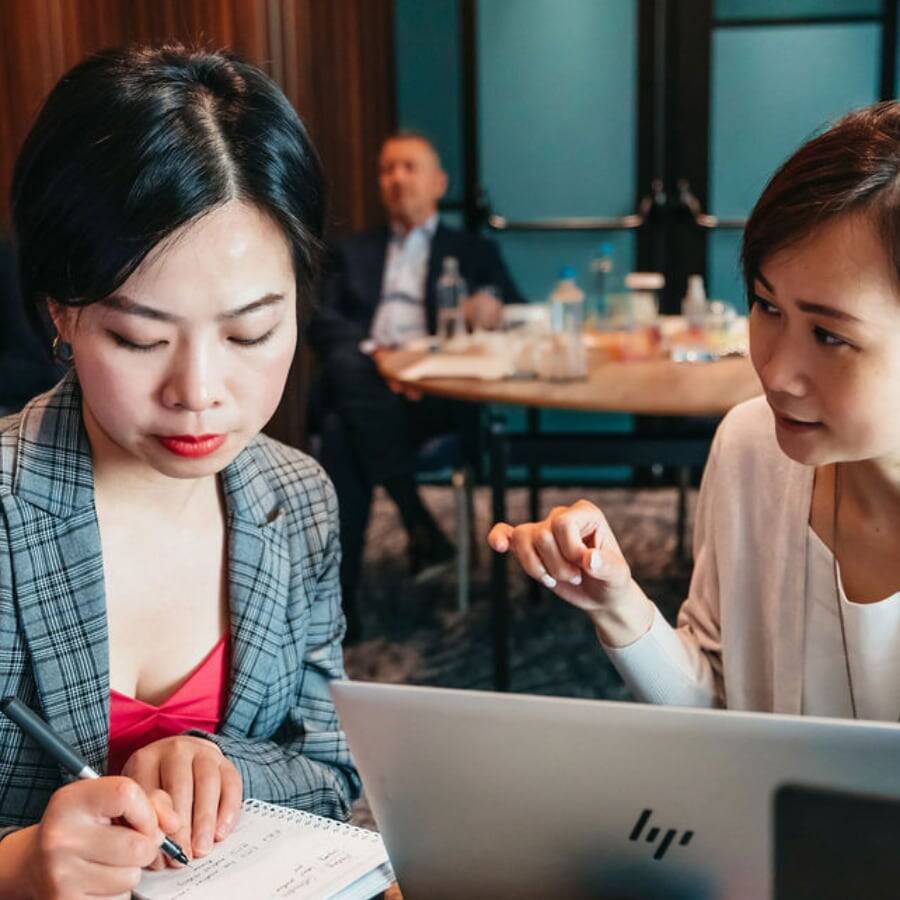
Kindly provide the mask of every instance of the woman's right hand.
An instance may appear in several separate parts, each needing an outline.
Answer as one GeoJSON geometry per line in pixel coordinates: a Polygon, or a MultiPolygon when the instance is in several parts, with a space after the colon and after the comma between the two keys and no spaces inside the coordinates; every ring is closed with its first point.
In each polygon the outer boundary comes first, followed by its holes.
{"type": "Polygon", "coordinates": [[[654,608],[632,577],[630,568],[602,511],[590,501],[581,500],[569,507],[555,507],[543,521],[515,526],[503,522],[495,524],[488,536],[488,542],[495,551],[505,553],[511,550],[528,575],[539,581],[564,600],[585,612],[595,625],[603,642],[610,646],[624,646],[636,640],[648,630],[653,620],[654,608]]]}
{"type": "Polygon", "coordinates": [[[148,796],[133,780],[123,777],[104,777],[99,779],[77,781],[61,787],[52,795],[39,824],[10,835],[0,844],[0,850],[18,854],[21,884],[25,889],[24,896],[50,900],[81,900],[88,897],[127,898],[140,880],[141,870],[155,860],[165,834],[179,830],[180,821],[167,794],[159,790],[148,796]]]}

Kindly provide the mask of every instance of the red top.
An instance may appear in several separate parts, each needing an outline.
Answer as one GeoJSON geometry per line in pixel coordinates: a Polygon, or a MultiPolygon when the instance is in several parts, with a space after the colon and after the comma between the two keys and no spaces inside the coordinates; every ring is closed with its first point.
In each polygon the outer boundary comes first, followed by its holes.
{"type": "Polygon", "coordinates": [[[179,734],[190,729],[199,729],[212,733],[217,731],[224,714],[228,696],[230,661],[230,635],[226,633],[182,685],[161,706],[155,706],[111,690],[110,695],[109,759],[107,774],[118,774],[133,752],[154,741],[179,734]]]}

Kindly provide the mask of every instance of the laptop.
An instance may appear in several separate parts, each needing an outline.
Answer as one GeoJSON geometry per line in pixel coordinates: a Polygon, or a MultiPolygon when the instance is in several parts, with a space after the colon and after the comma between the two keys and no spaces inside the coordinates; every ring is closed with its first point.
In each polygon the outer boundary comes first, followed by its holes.
{"type": "Polygon", "coordinates": [[[774,806],[776,792],[783,784],[844,791],[900,800],[900,725],[532,696],[344,681],[332,683],[332,694],[405,900],[453,898],[606,898],[610,900],[761,900],[775,896],[774,806]]]}

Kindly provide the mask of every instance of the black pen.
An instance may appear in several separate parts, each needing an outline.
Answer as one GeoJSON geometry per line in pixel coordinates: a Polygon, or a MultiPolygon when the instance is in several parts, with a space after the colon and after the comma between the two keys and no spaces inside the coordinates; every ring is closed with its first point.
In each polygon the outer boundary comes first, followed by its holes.
{"type": "MultiPolygon", "coordinates": [[[[0,701],[0,710],[14,722],[60,765],[79,779],[96,779],[100,777],[75,751],[51,730],[49,726],[28,707],[16,697],[8,697],[0,701]]],[[[180,846],[169,838],[165,837],[160,849],[171,858],[186,866],[190,861],[180,846]]]]}

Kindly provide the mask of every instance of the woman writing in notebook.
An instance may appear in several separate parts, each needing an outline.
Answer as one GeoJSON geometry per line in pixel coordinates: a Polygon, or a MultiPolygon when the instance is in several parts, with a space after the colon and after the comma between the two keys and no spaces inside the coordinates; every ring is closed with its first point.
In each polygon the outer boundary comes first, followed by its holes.
{"type": "Polygon", "coordinates": [[[498,552],[512,551],[528,573],[590,616],[601,642],[636,697],[650,702],[897,721],[900,711],[900,110],[900,103],[890,102],[852,113],[798,150],[772,178],[753,211],[744,233],[743,268],[750,305],[751,357],[765,394],[730,411],[717,432],[701,486],[695,535],[695,566],[688,596],[672,629],[637,584],[600,509],[586,500],[554,511],[541,523],[495,525],[488,540],[498,552]]]}
{"type": "Polygon", "coordinates": [[[13,180],[13,213],[23,296],[37,320],[46,316],[69,373],[58,386],[0,423],[0,692],[26,702],[95,769],[110,776],[63,785],[61,770],[0,715],[0,827],[0,897],[126,896],[144,865],[163,865],[158,849],[161,831],[198,857],[233,830],[245,795],[345,819],[360,785],[329,696],[328,681],[342,675],[337,513],[332,487],[312,459],[258,434],[279,403],[297,342],[297,311],[309,303],[324,215],[322,174],[315,151],[289,102],[263,73],[229,56],[171,48],[105,52],[77,66],[54,88],[22,149],[13,180]]]}

